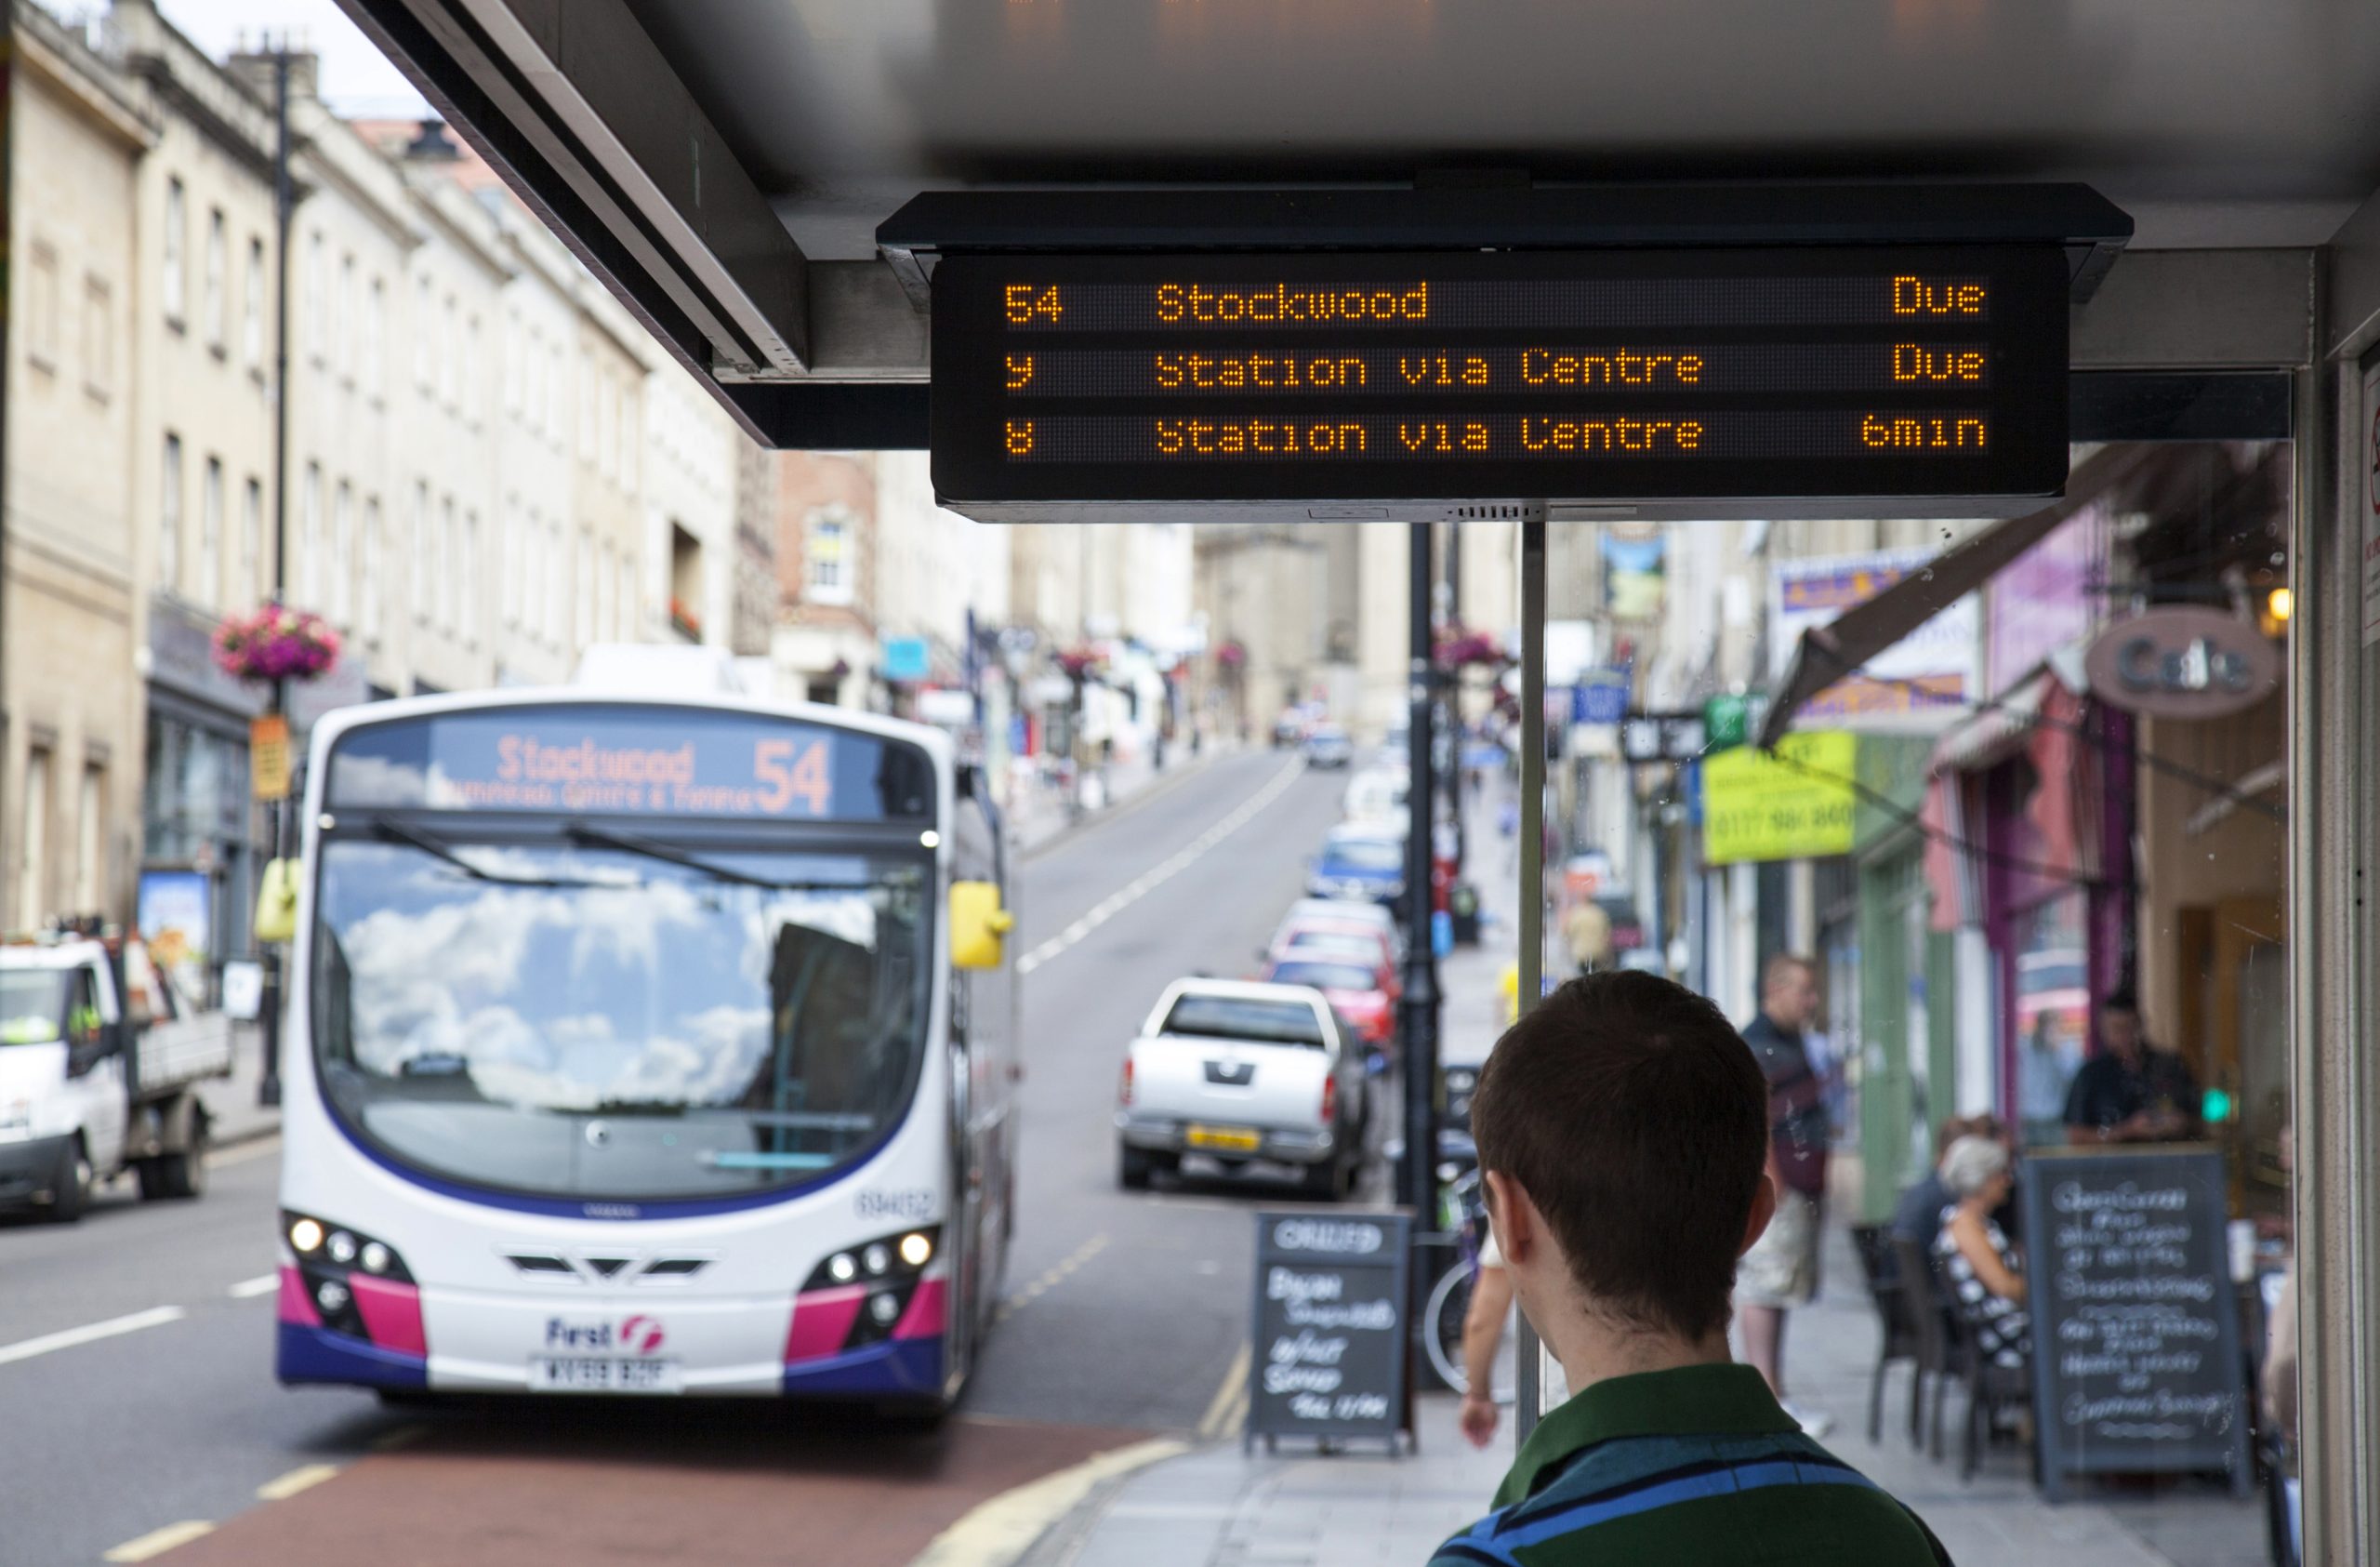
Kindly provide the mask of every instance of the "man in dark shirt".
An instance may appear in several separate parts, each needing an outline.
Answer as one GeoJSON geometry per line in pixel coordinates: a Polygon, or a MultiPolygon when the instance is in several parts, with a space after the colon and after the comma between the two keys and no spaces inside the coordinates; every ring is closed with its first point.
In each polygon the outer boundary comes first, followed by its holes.
{"type": "Polygon", "coordinates": [[[1822,1413],[1797,1407],[1786,1396],[1782,1361],[1786,1311],[1810,1303],[1817,1295],[1831,1131],[1822,1080],[1811,1067],[1804,1033],[1818,1016],[1819,999],[1814,963],[1797,955],[1777,954],[1764,967],[1761,1013],[1741,1032],[1768,1084],[1770,1130],[1767,1170],[1778,1189],[1778,1216],[1743,1259],[1735,1289],[1746,1359],[1763,1376],[1773,1393],[1813,1437],[1824,1437],[1832,1421],[1822,1413]]]}
{"type": "Polygon", "coordinates": [[[2120,988],[2106,998],[2099,1014],[2104,1052],[2084,1064],[2071,1082],[2063,1115],[2069,1144],[2188,1141],[2200,1135],[2199,1092],[2189,1069],[2178,1055],[2149,1046],[2143,1033],[2136,999],[2130,988],[2120,988]]]}
{"type": "Polygon", "coordinates": [[[1913,1512],[1802,1431],[1752,1368],[1730,1362],[1727,1337],[1731,1275],[1775,1210],[1776,1189],[1765,1176],[1769,1090],[1740,1038],[1711,1003],[1661,977],[1623,969],[1567,982],[1506,1033],[1485,1063],[1472,1113],[1489,1219],[1515,1296],[1577,1391],[1533,1431],[1494,1498],[1495,1510],[1440,1547],[1431,1567],[1583,1567],[1614,1561],[1705,1567],[1948,1567],[1949,1556],[1913,1512]]]}

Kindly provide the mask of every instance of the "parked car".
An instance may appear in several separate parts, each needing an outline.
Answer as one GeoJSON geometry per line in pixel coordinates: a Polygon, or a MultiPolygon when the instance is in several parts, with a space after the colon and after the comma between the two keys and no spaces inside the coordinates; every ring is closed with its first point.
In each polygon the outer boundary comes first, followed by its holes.
{"type": "Polygon", "coordinates": [[[1312,923],[1327,923],[1337,926],[1380,930],[1390,944],[1393,961],[1402,963],[1405,949],[1404,932],[1392,911],[1380,904],[1335,898],[1302,898],[1291,905],[1276,933],[1276,941],[1297,926],[1312,923]]]}
{"type": "Polygon", "coordinates": [[[1363,1156],[1368,1111],[1364,1043],[1319,989],[1302,986],[1195,978],[1175,981],[1160,997],[1125,1053],[1116,1114],[1119,1184],[1129,1189],[1144,1189],[1156,1172],[1177,1170],[1184,1153],[1209,1156],[1234,1169],[1258,1160],[1296,1166],[1308,1195],[1331,1201],[1350,1190],[1363,1156]]]}
{"type": "Polygon", "coordinates": [[[1278,715],[1273,725],[1271,738],[1272,748],[1280,749],[1298,746],[1304,740],[1306,730],[1305,721],[1294,709],[1278,715]]]}
{"type": "Polygon", "coordinates": [[[1262,976],[1266,983],[1308,987],[1320,990],[1332,1008],[1354,1026],[1367,1051],[1386,1056],[1392,1053],[1395,1036],[1395,1004],[1394,972],[1383,963],[1337,959],[1292,952],[1269,962],[1262,976]]]}
{"type": "Polygon", "coordinates": [[[1319,962],[1351,962],[1380,968],[1387,976],[1393,993],[1397,954],[1389,935],[1376,926],[1317,920],[1306,923],[1285,925],[1263,955],[1266,962],[1285,960],[1294,956],[1319,962]]]}
{"type": "Polygon", "coordinates": [[[1390,905],[1405,894],[1405,844],[1378,829],[1342,827],[1329,833],[1321,851],[1310,864],[1306,891],[1314,897],[1366,899],[1390,905]]]}
{"type": "Polygon", "coordinates": [[[1402,767],[1384,767],[1376,763],[1354,774],[1342,796],[1342,815],[1350,824],[1393,826],[1400,830],[1408,814],[1409,774],[1402,767]]]}
{"type": "Polygon", "coordinates": [[[1306,737],[1304,747],[1305,762],[1310,766],[1319,768],[1344,768],[1351,765],[1354,752],[1353,743],[1346,730],[1338,724],[1324,723],[1316,726],[1306,737]]]}

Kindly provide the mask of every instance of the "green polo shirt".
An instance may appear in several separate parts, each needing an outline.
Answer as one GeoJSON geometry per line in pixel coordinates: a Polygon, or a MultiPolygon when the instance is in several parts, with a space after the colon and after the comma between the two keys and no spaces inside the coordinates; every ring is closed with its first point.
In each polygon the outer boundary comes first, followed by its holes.
{"type": "Polygon", "coordinates": [[[1805,1435],[1750,1367],[1726,1362],[1619,1377],[1591,1385],[1547,1416],[1524,1445],[1494,1500],[1497,1511],[1440,1547],[1431,1567],[1599,1567],[1611,1563],[1736,1567],[1950,1567],[1950,1556],[1914,1513],[1805,1435]]]}

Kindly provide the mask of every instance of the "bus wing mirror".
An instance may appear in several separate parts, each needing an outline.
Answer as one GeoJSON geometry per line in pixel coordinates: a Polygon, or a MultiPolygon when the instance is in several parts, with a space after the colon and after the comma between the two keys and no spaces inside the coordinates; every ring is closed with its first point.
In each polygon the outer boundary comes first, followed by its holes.
{"type": "Polygon", "coordinates": [[[951,963],[960,969],[996,969],[1004,958],[1004,936],[1014,925],[1014,914],[1001,907],[999,884],[988,882],[957,882],[951,885],[949,899],[951,963]]]}
{"type": "Polygon", "coordinates": [[[278,857],[267,863],[261,875],[254,923],[254,936],[260,944],[283,943],[294,939],[297,924],[298,880],[298,861],[278,857]]]}

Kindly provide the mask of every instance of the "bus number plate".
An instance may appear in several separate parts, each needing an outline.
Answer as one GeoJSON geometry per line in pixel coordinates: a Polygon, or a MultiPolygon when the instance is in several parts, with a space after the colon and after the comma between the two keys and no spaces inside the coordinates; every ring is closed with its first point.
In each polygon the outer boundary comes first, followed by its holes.
{"type": "Polygon", "coordinates": [[[684,1390],[681,1362],[673,1360],[567,1356],[532,1358],[529,1362],[529,1381],[532,1390],[563,1392],[676,1394],[684,1390]]]}

